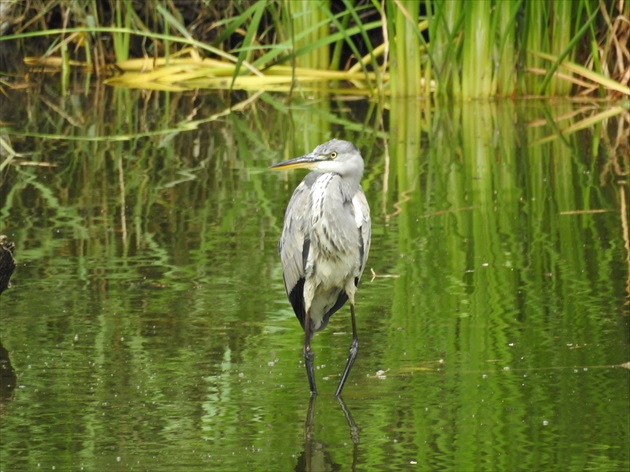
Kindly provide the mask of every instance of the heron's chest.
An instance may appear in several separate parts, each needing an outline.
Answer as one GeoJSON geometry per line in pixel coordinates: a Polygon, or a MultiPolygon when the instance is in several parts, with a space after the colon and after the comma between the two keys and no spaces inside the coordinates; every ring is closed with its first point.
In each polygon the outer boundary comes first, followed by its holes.
{"type": "Polygon", "coordinates": [[[318,264],[326,263],[330,270],[337,270],[356,263],[356,255],[359,245],[359,235],[352,198],[344,188],[340,181],[340,177],[334,174],[323,174],[315,183],[312,190],[312,206],[310,232],[311,251],[318,264]],[[352,264],[347,261],[352,260],[352,264]]]}

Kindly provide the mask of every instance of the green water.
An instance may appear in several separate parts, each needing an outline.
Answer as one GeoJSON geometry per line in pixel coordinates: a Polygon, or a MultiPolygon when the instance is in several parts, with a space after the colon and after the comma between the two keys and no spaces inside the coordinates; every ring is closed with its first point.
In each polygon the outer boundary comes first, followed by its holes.
{"type": "Polygon", "coordinates": [[[321,97],[287,105],[284,96],[261,94],[242,110],[226,114],[227,96],[79,89],[62,98],[47,91],[0,95],[1,119],[10,126],[0,136],[23,156],[5,157],[1,177],[0,232],[16,243],[17,266],[10,289],[0,296],[1,341],[16,377],[15,387],[4,385],[0,402],[0,467],[1,471],[65,470],[226,470],[621,471],[630,468],[630,370],[621,366],[630,360],[627,218],[627,157],[616,137],[624,123],[614,118],[560,136],[559,132],[607,108],[561,103],[474,103],[435,109],[414,100],[392,104],[386,111],[365,102],[334,102],[321,97]],[[302,356],[302,333],[284,293],[277,247],[285,206],[303,174],[269,172],[268,165],[304,153],[332,136],[353,141],[362,151],[367,165],[363,183],[372,211],[372,250],[356,302],[361,351],[344,390],[342,405],[332,395],[346,360],[350,339],[349,308],[341,309],[313,342],[319,397],[311,406],[302,356]]]}

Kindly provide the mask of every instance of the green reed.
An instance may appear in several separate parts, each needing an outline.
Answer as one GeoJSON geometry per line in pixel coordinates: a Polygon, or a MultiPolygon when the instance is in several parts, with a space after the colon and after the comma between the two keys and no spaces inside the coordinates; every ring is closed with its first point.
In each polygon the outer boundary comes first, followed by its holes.
{"type": "MultiPolygon", "coordinates": [[[[38,58],[27,58],[30,67],[61,67],[66,85],[70,70],[78,64],[102,77],[114,75],[123,86],[125,77],[117,75],[130,58],[167,59],[193,53],[198,58],[221,58],[232,77],[231,88],[273,87],[269,81],[246,85],[236,79],[246,76],[287,75],[286,83],[310,82],[313,69],[319,71],[322,83],[334,83],[333,91],[356,91],[373,96],[410,97],[436,95],[466,99],[499,96],[553,96],[580,93],[619,96],[630,95],[630,88],[622,81],[628,62],[624,49],[630,27],[624,19],[630,15],[630,4],[621,2],[606,3],[593,0],[530,2],[522,0],[431,0],[369,1],[332,3],[328,0],[304,1],[235,1],[227,4],[220,17],[211,3],[167,3],[151,0],[141,9],[132,0],[108,1],[41,0],[40,8],[59,13],[59,24],[46,24],[46,19],[56,15],[43,16],[22,3],[12,9],[16,24],[2,41],[18,41],[21,48],[41,37],[37,47],[46,46],[38,58]],[[345,78],[332,74],[341,70],[350,73],[345,78]],[[278,64],[292,67],[280,72],[278,64]],[[351,73],[363,73],[361,80],[351,73]]],[[[217,87],[217,81],[201,79],[215,77],[215,71],[192,61],[187,66],[191,74],[173,77],[179,88],[217,87]]]]}

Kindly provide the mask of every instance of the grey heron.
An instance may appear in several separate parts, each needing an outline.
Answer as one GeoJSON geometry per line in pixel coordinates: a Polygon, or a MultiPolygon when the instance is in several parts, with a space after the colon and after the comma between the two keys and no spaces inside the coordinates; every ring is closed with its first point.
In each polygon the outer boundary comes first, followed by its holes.
{"type": "Polygon", "coordinates": [[[357,335],[355,315],[355,294],[368,257],[371,240],[371,225],[369,205],[360,184],[365,164],[357,147],[347,141],[333,139],[316,147],[311,153],[270,166],[275,170],[302,168],[313,169],[296,188],[286,210],[282,234],[279,245],[285,289],[294,311],[305,333],[303,351],[308,379],[312,396],[317,394],[313,368],[314,355],[310,345],[313,334],[325,328],[333,314],[349,300],[352,329],[352,340],[347,361],[336,391],[335,396],[339,396],[357,355],[359,346],[357,335]]]}

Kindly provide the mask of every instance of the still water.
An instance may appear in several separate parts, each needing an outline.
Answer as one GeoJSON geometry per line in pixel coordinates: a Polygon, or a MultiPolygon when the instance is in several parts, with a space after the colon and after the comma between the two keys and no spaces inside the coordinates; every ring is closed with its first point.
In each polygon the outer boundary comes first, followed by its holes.
{"type": "Polygon", "coordinates": [[[383,108],[369,102],[332,100],[322,96],[289,103],[283,95],[168,94],[105,88],[81,89],[62,97],[45,88],[1,96],[2,139],[21,155],[2,154],[0,232],[15,243],[17,266],[10,289],[0,296],[1,343],[9,360],[0,401],[0,471],[53,470],[195,471],[381,470],[466,471],[618,471],[630,468],[630,357],[628,203],[628,108],[616,112],[613,105],[523,102],[473,103],[436,108],[413,99],[383,108]],[[357,298],[360,352],[340,402],[332,396],[346,360],[351,328],[347,306],[313,340],[319,396],[311,403],[302,357],[302,333],[284,293],[277,247],[285,206],[304,173],[269,173],[269,164],[305,153],[332,136],[354,141],[367,161],[363,183],[372,211],[372,250],[357,298]]]}

